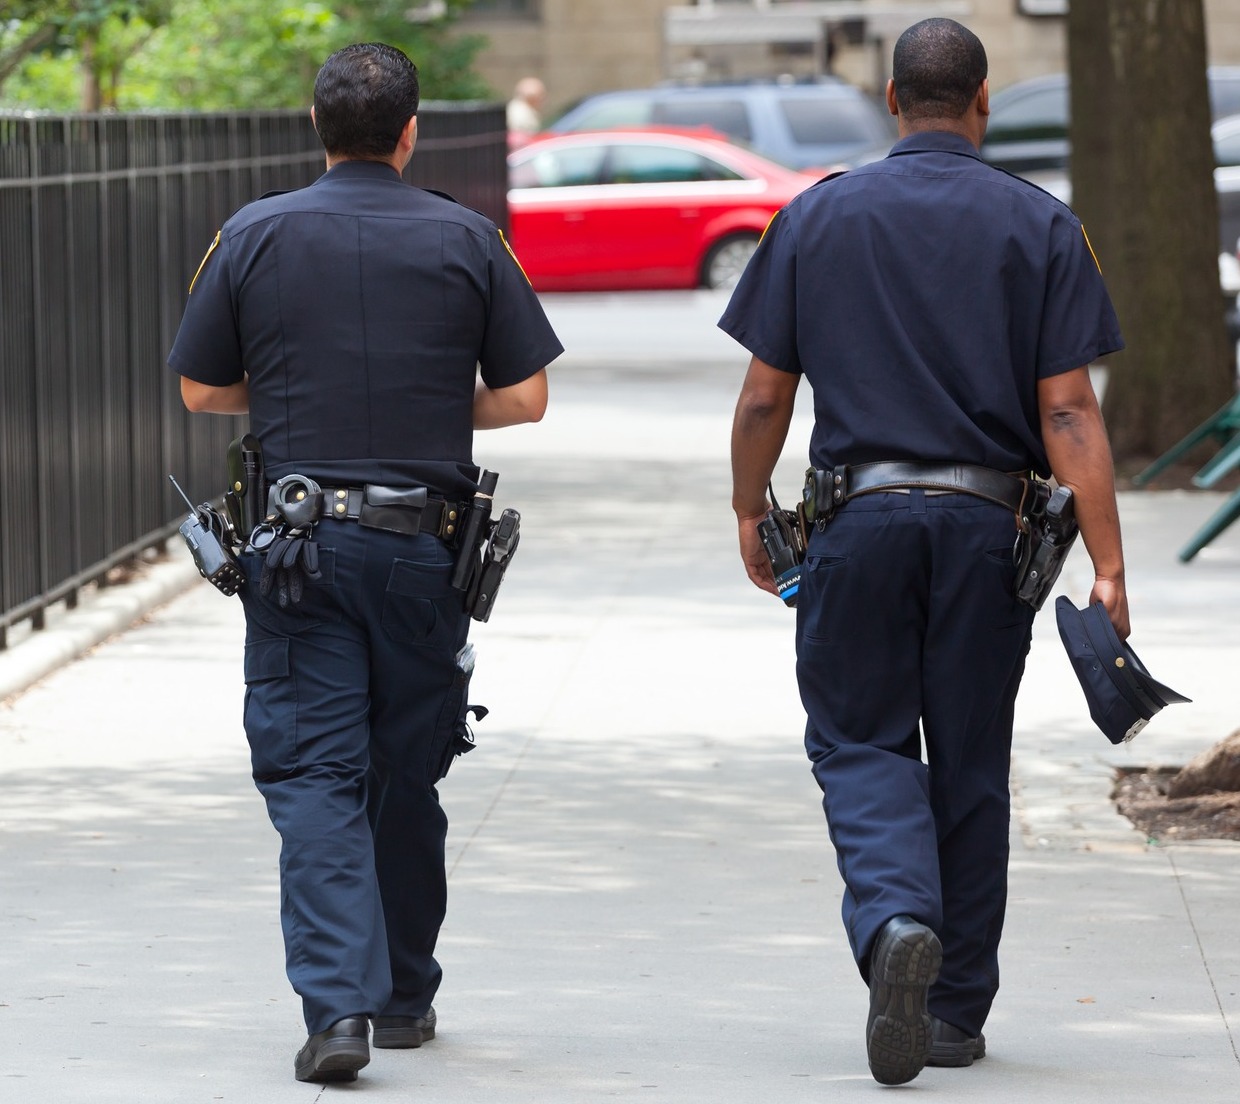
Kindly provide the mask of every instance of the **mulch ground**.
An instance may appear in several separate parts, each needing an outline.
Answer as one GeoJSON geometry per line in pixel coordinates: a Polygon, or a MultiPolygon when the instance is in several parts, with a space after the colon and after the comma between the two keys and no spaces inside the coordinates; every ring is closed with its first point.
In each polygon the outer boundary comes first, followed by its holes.
{"type": "Polygon", "coordinates": [[[1177,772],[1176,768],[1153,770],[1136,768],[1120,771],[1112,795],[1120,814],[1128,818],[1148,839],[1159,842],[1211,839],[1240,840],[1240,792],[1225,792],[1175,799],[1167,798],[1167,784],[1177,772]]]}

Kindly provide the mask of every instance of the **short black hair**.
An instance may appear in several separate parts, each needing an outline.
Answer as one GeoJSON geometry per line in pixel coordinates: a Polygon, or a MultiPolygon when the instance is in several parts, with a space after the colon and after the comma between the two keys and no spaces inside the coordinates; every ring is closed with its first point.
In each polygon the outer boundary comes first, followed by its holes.
{"type": "Polygon", "coordinates": [[[977,36],[956,21],[945,18],[930,18],[909,27],[898,39],[893,52],[893,75],[897,104],[902,115],[911,120],[939,118],[961,118],[967,111],[983,80],[987,77],[988,65],[985,50],[977,36]]]}
{"type": "Polygon", "coordinates": [[[315,124],[320,138],[328,154],[360,159],[388,158],[395,150],[402,130],[419,108],[419,87],[417,68],[400,49],[381,43],[361,43],[347,46],[335,52],[325,61],[316,78],[314,89],[315,124]]]}

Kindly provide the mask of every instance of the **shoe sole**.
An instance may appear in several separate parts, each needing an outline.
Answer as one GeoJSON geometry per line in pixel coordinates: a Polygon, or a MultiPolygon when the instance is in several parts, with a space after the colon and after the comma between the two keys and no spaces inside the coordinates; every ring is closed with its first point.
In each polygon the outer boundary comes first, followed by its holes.
{"type": "Polygon", "coordinates": [[[370,1056],[366,1042],[360,1039],[346,1038],[325,1041],[311,1059],[295,1064],[295,1079],[304,1082],[340,1082],[357,1080],[358,1071],[368,1064],[370,1056]]]}
{"type": "Polygon", "coordinates": [[[942,960],[941,943],[930,929],[920,925],[910,925],[904,933],[892,939],[880,963],[874,963],[881,975],[871,978],[870,1018],[867,1046],[870,1069],[876,1081],[888,1085],[903,1084],[915,1078],[926,1065],[932,1049],[931,1023],[926,1004],[927,991],[937,978],[942,960]]]}
{"type": "Polygon", "coordinates": [[[374,1027],[372,1031],[372,1043],[376,1048],[387,1049],[417,1049],[425,1042],[435,1038],[435,1025],[432,1024],[424,1028],[408,1027],[374,1027]]]}

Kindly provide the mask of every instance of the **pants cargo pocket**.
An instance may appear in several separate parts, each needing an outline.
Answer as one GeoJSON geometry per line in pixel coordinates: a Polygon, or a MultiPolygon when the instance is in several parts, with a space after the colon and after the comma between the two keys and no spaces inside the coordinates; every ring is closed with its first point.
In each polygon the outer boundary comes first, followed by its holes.
{"type": "Polygon", "coordinates": [[[297,767],[296,732],[296,685],[291,673],[289,658],[289,641],[285,638],[268,638],[246,642],[244,656],[244,675],[246,683],[244,710],[244,727],[251,750],[252,771],[255,778],[260,779],[289,773],[297,767]]]}

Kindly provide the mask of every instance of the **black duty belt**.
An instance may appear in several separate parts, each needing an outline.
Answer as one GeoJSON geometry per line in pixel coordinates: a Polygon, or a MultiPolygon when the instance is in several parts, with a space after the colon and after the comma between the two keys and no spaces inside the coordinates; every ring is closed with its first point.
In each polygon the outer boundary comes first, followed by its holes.
{"type": "Polygon", "coordinates": [[[422,533],[429,533],[453,544],[469,505],[430,496],[425,487],[394,488],[375,485],[361,487],[322,487],[322,518],[357,521],[360,525],[412,536],[422,533]]]}
{"type": "Polygon", "coordinates": [[[944,463],[889,461],[840,466],[827,470],[809,469],[806,481],[814,486],[812,501],[807,494],[808,520],[829,520],[836,510],[850,500],[865,494],[919,488],[932,492],[969,494],[1006,507],[1019,519],[1033,500],[1030,479],[975,465],[944,463]]]}

